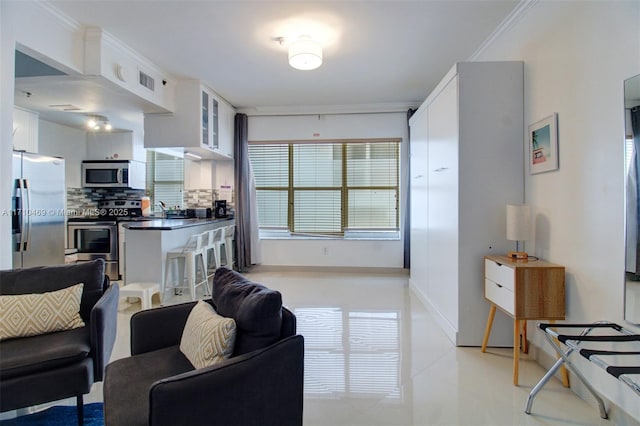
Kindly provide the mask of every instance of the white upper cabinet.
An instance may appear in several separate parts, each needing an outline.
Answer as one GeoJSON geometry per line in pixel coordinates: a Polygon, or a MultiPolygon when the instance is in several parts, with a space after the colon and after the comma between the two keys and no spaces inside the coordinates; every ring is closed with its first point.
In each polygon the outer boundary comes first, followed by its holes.
{"type": "Polygon", "coordinates": [[[207,87],[197,80],[186,80],[176,83],[175,102],[175,109],[173,114],[146,114],[144,122],[144,148],[171,147],[182,147],[186,151],[206,159],[231,160],[233,153],[233,119],[234,109],[207,87]]]}
{"type": "Polygon", "coordinates": [[[87,159],[92,160],[132,160],[146,163],[146,152],[143,145],[143,141],[141,136],[134,132],[127,132],[99,133],[87,133],[87,159]]]}
{"type": "Polygon", "coordinates": [[[230,158],[234,158],[234,133],[235,109],[225,102],[221,102],[218,107],[218,150],[221,154],[230,158]]]}
{"type": "Polygon", "coordinates": [[[14,107],[13,124],[13,149],[25,151],[34,153],[38,153],[39,123],[39,114],[32,111],[17,107],[14,107]]]}

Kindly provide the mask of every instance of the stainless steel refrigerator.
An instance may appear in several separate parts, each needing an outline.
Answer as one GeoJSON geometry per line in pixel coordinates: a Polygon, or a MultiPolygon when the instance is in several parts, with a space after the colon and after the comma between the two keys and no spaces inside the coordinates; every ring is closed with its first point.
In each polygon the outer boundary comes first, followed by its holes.
{"type": "Polygon", "coordinates": [[[13,158],[12,232],[13,242],[13,268],[60,264],[64,264],[65,240],[65,164],[64,159],[23,152],[14,151],[13,158]]]}

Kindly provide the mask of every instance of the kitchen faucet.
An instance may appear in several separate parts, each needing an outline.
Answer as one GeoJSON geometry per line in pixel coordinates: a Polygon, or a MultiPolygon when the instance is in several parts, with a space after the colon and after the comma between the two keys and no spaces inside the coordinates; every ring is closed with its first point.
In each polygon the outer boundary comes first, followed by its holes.
{"type": "Polygon", "coordinates": [[[163,201],[159,201],[157,204],[162,210],[162,218],[165,219],[166,219],[166,206],[164,202],[163,201]]]}

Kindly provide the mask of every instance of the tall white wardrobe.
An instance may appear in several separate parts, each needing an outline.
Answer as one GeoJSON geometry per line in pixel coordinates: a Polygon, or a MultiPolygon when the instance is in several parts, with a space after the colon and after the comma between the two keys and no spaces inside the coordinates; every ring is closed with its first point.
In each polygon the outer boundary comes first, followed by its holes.
{"type": "MultiPolygon", "coordinates": [[[[453,67],[410,119],[411,231],[411,255],[410,286],[436,317],[448,337],[458,346],[480,346],[490,305],[484,299],[484,254],[503,254],[515,248],[514,243],[506,240],[506,204],[523,202],[524,137],[523,110],[523,62],[463,62],[453,67]]],[[[496,316],[489,344],[493,346],[511,346],[513,342],[512,320],[500,312],[496,316]]]]}

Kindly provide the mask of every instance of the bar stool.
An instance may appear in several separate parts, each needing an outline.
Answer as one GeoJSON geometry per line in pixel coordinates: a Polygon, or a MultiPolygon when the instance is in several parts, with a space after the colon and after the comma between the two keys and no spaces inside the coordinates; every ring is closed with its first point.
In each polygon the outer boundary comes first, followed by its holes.
{"type": "Polygon", "coordinates": [[[166,252],[166,258],[164,283],[162,293],[164,294],[167,290],[172,289],[176,292],[181,289],[188,288],[190,292],[192,301],[196,301],[196,289],[203,284],[205,287],[205,293],[211,294],[208,283],[206,263],[207,259],[206,247],[203,240],[208,237],[206,232],[204,233],[192,235],[182,249],[166,252]],[[172,267],[176,263],[178,267],[178,282],[173,278],[172,267]],[[199,268],[202,280],[196,281],[199,268]]]}
{"type": "Polygon", "coordinates": [[[225,264],[229,269],[233,269],[233,242],[235,231],[235,225],[230,225],[224,228],[224,232],[223,243],[225,247],[225,264]]]}
{"type": "Polygon", "coordinates": [[[212,276],[217,268],[221,266],[221,246],[223,242],[224,232],[223,234],[224,228],[215,228],[217,229],[210,230],[206,232],[207,236],[207,240],[206,247],[205,251],[207,255],[207,259],[206,263],[208,276],[212,276]],[[213,257],[214,263],[212,268],[211,261],[213,257]]]}

